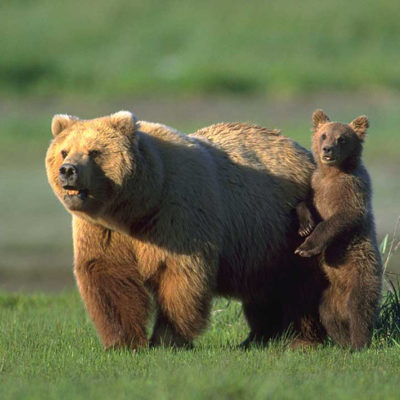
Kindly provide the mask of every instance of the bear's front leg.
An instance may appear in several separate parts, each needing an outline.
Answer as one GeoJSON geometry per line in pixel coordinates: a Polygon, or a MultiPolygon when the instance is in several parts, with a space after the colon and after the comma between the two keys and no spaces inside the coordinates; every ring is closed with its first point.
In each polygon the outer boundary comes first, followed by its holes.
{"type": "Polygon", "coordinates": [[[300,236],[304,237],[309,236],[315,226],[315,224],[314,219],[310,210],[306,202],[302,201],[297,205],[296,210],[297,215],[299,222],[299,228],[298,232],[300,236]]]}
{"type": "Polygon", "coordinates": [[[311,257],[320,254],[325,249],[326,245],[320,241],[316,236],[311,235],[295,250],[295,254],[297,254],[302,257],[311,257]]]}
{"type": "Polygon", "coordinates": [[[158,311],[156,322],[151,340],[151,345],[162,345],[178,347],[190,347],[194,338],[198,336],[206,327],[208,322],[212,295],[212,284],[208,281],[211,279],[207,274],[206,264],[201,263],[197,258],[188,256],[182,256],[167,260],[161,273],[159,279],[156,296],[158,311]]]}
{"type": "Polygon", "coordinates": [[[74,242],[75,274],[80,293],[90,316],[95,325],[103,344],[106,348],[127,347],[134,349],[147,344],[146,329],[149,306],[149,297],[137,269],[131,241],[128,237],[74,217],[73,224],[74,242]]]}

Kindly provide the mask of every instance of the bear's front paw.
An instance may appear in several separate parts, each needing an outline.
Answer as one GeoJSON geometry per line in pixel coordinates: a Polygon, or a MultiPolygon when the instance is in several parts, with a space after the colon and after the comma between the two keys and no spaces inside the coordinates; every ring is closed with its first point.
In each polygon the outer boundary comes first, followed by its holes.
{"type": "Polygon", "coordinates": [[[311,220],[307,225],[303,225],[299,227],[298,233],[301,237],[305,237],[311,234],[312,231],[315,225],[311,220]]]}
{"type": "Polygon", "coordinates": [[[313,216],[310,210],[305,202],[300,202],[296,208],[296,210],[298,218],[299,225],[298,234],[302,237],[304,237],[310,235],[315,226],[315,224],[313,216]]]}
{"type": "Polygon", "coordinates": [[[324,247],[315,243],[311,241],[307,240],[295,250],[295,254],[297,254],[302,257],[311,257],[321,253],[323,251],[324,247]]]}

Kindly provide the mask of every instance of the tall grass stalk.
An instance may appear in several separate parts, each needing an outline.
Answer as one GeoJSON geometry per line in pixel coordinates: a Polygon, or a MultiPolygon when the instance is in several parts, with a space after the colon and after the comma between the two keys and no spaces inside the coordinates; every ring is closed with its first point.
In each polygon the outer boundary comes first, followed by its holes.
{"type": "Polygon", "coordinates": [[[384,280],[385,288],[375,332],[375,337],[379,343],[391,344],[400,348],[400,295],[399,274],[388,270],[389,264],[393,257],[393,254],[397,251],[400,246],[399,228],[400,226],[400,215],[396,223],[391,239],[386,235],[381,244],[380,248],[383,261],[384,280]],[[390,239],[390,245],[388,245],[390,239]]]}

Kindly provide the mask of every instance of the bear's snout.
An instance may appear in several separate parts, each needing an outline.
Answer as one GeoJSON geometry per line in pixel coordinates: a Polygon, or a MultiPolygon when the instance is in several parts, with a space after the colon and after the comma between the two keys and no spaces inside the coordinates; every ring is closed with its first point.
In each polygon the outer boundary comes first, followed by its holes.
{"type": "Polygon", "coordinates": [[[333,146],[325,146],[322,148],[324,155],[332,155],[333,151],[333,146]]]}
{"type": "Polygon", "coordinates": [[[77,167],[72,164],[66,163],[60,167],[59,172],[59,178],[60,182],[63,187],[68,186],[70,186],[75,187],[77,183],[78,179],[78,171],[77,167]]]}

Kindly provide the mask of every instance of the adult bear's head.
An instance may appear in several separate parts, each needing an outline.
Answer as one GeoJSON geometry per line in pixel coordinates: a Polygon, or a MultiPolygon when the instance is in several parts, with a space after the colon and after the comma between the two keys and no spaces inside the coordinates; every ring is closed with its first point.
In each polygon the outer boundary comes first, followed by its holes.
{"type": "Polygon", "coordinates": [[[71,212],[83,213],[93,217],[101,215],[109,204],[113,204],[118,197],[127,178],[134,176],[136,169],[136,158],[137,138],[135,133],[136,119],[132,113],[123,110],[109,116],[90,120],[81,120],[76,117],[65,115],[54,115],[52,122],[52,133],[54,137],[46,156],[46,164],[48,179],[53,190],[64,206],[71,212]]]}

